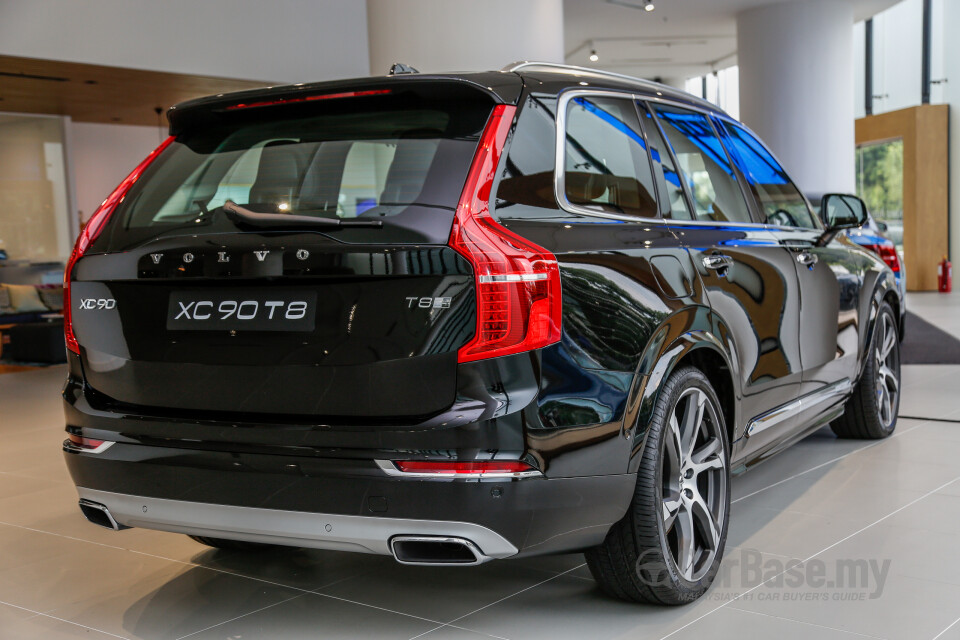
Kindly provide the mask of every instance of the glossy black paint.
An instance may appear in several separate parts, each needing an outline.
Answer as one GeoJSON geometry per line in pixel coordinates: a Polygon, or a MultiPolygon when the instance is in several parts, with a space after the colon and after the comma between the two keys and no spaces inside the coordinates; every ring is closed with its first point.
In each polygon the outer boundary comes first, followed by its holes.
{"type": "MultiPolygon", "coordinates": [[[[117,298],[114,314],[74,320],[84,357],[69,356],[70,376],[63,392],[68,430],[120,443],[101,456],[67,453],[67,463],[78,486],[143,495],[297,510],[364,514],[366,495],[388,496],[390,517],[466,520],[491,526],[527,553],[580,549],[597,543],[628,506],[652,408],[663,383],[676,367],[689,363],[704,369],[720,398],[737,468],[766,458],[836,415],[836,405],[747,438],[744,430],[758,416],[841,379],[857,380],[877,308],[884,299],[900,308],[893,276],[880,260],[841,237],[817,248],[820,231],[767,226],[745,189],[753,221],[740,224],[711,224],[652,219],[604,219],[565,211],[553,195],[556,96],[584,85],[570,74],[534,71],[461,76],[377,78],[239,94],[190,102],[171,111],[171,131],[244,99],[284,99],[310,92],[401,86],[405,83],[463,82],[492,101],[518,104],[518,115],[493,190],[493,215],[507,228],[555,254],[560,264],[563,293],[562,341],[539,351],[457,366],[455,351],[472,332],[474,292],[469,265],[436,239],[446,235],[438,226],[422,244],[396,234],[377,246],[365,229],[352,245],[345,235],[244,233],[167,236],[124,253],[85,257],[74,274],[76,291],[117,298]],[[161,326],[168,293],[177,288],[253,286],[311,286],[338,302],[306,344],[291,337],[180,335],[161,326]],[[492,457],[525,459],[545,477],[501,482],[428,482],[384,477],[372,459],[483,459],[492,457]],[[393,305],[409,296],[435,296],[442,289],[457,301],[446,315],[405,316],[393,305]],[[228,266],[216,261],[220,250],[243,256],[264,248],[275,252],[268,262],[242,257],[228,266]],[[720,253],[735,261],[725,272],[705,268],[702,258],[720,253]],[[348,328],[351,305],[370,314],[357,337],[348,328]],[[803,250],[818,256],[812,269],[797,262],[803,250]],[[503,500],[490,500],[492,485],[506,489],[503,500]],[[160,252],[173,262],[156,264],[149,254],[160,252]],[[295,258],[299,248],[310,250],[310,262],[295,258]]],[[[589,87],[615,90],[648,101],[669,101],[725,119],[714,107],[659,85],[590,76],[589,87]]],[[[659,192],[661,214],[670,210],[659,192]]]]}

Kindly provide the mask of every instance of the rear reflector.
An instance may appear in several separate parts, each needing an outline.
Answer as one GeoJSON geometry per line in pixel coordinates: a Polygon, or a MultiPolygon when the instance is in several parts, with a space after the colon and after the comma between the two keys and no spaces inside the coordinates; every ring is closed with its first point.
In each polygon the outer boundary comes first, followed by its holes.
{"type": "Polygon", "coordinates": [[[100,453],[114,444],[114,442],[83,437],[73,433],[68,433],[68,440],[65,444],[71,449],[81,451],[88,453],[100,453]]]}
{"type": "Polygon", "coordinates": [[[432,461],[415,460],[411,461],[396,461],[392,463],[400,473],[395,475],[408,474],[422,476],[451,477],[522,477],[530,475],[540,475],[539,471],[525,462],[512,460],[468,461],[432,461]]]}
{"type": "Polygon", "coordinates": [[[174,137],[169,137],[141,162],[127,177],[106,199],[91,216],[81,232],[66,266],[64,273],[64,289],[63,306],[65,341],[67,349],[79,355],[79,347],[72,328],[72,310],[70,298],[70,284],[72,271],[76,263],[83,255],[100,234],[113,212],[136,181],[161,152],[173,142],[174,137]]]}
{"type": "Polygon", "coordinates": [[[494,108],[483,133],[460,199],[448,244],[472,264],[475,275],[477,310],[477,324],[474,337],[458,351],[458,359],[461,363],[507,355],[541,348],[560,341],[562,305],[559,266],[553,254],[510,231],[495,221],[489,212],[489,203],[498,165],[515,112],[515,106],[499,105],[494,108]]]}

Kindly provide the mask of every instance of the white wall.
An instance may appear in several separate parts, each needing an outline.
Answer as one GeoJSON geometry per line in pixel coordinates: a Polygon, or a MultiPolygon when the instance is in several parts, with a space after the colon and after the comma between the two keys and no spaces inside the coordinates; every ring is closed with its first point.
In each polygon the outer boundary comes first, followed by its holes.
{"type": "Polygon", "coordinates": [[[119,184],[162,140],[159,127],[72,122],[71,126],[69,151],[72,156],[76,189],[75,208],[81,212],[83,221],[87,220],[101,203],[119,184]]]}
{"type": "Polygon", "coordinates": [[[276,82],[302,82],[367,75],[369,67],[365,2],[359,0],[173,0],[0,0],[0,54],[160,71],[276,82]]]}
{"type": "Polygon", "coordinates": [[[563,62],[563,5],[561,0],[367,0],[367,13],[369,18],[370,72],[375,75],[384,75],[394,62],[406,63],[424,72],[485,70],[498,69],[511,62],[525,59],[542,61],[563,62]]]}

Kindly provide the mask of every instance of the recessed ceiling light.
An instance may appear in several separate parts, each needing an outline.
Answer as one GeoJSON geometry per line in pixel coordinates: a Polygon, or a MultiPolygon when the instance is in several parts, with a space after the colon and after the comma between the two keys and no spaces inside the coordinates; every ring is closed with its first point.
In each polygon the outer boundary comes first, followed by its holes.
{"type": "Polygon", "coordinates": [[[589,57],[590,62],[597,62],[599,59],[599,57],[596,51],[597,50],[591,50],[589,57]]]}
{"type": "Polygon", "coordinates": [[[644,10],[648,12],[650,12],[654,11],[655,7],[654,3],[651,1],[647,1],[644,5],[644,10]]]}

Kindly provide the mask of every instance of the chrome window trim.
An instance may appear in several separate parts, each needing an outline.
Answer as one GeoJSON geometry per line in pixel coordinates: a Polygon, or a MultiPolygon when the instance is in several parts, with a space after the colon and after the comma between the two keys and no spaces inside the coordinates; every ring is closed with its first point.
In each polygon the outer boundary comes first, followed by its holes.
{"type": "Polygon", "coordinates": [[[557,98],[555,158],[554,175],[554,195],[560,208],[569,213],[624,222],[641,222],[645,224],[685,225],[696,226],[748,227],[769,230],[776,230],[777,226],[753,221],[749,222],[691,220],[678,220],[662,217],[659,213],[654,217],[645,217],[599,211],[569,202],[565,193],[565,144],[566,112],[569,101],[577,97],[590,96],[625,99],[650,103],[654,102],[693,111],[709,118],[711,113],[692,105],[660,96],[651,96],[629,91],[597,88],[581,89],[574,88],[562,91],[557,98]]]}
{"type": "Polygon", "coordinates": [[[565,188],[565,162],[567,107],[570,101],[578,97],[589,96],[617,99],[624,99],[632,101],[639,99],[636,93],[616,90],[598,89],[572,89],[561,92],[558,97],[556,120],[557,133],[555,149],[554,194],[560,208],[570,213],[629,222],[663,221],[659,216],[647,217],[601,211],[570,202],[566,197],[565,188]]]}

